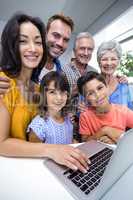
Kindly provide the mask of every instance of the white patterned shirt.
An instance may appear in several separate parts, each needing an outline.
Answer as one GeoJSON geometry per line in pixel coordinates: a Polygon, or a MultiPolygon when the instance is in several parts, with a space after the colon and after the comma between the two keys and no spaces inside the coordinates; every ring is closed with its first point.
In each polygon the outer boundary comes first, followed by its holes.
{"type": "Polygon", "coordinates": [[[44,69],[42,69],[40,74],[39,77],[39,83],[41,81],[44,76],[48,73],[52,71],[56,71],[56,67],[54,63],[54,67],[50,70],[45,67],[42,68],[44,69]]]}
{"type": "Polygon", "coordinates": [[[36,134],[38,138],[46,143],[53,144],[68,144],[72,143],[73,135],[73,126],[69,117],[65,117],[65,119],[63,123],[59,123],[55,121],[50,117],[49,117],[46,119],[43,118],[38,115],[32,120],[32,121],[29,125],[27,131],[28,133],[31,130],[36,134]]]}

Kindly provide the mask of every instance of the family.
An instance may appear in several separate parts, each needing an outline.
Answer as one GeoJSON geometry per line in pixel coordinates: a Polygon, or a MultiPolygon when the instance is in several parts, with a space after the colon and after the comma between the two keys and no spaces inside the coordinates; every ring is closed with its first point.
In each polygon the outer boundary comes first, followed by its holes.
{"type": "Polygon", "coordinates": [[[82,141],[87,141],[93,138],[110,144],[116,143],[123,132],[128,128],[133,128],[133,87],[128,82],[126,77],[119,77],[115,75],[116,69],[120,62],[122,51],[119,43],[112,41],[103,42],[99,47],[97,53],[97,60],[102,73],[98,73],[95,68],[88,64],[92,56],[93,51],[95,47],[94,40],[90,33],[86,32],[79,33],[75,39],[73,49],[74,57],[67,66],[62,66],[58,58],[66,51],[75,24],[71,18],[62,14],[56,14],[49,19],[46,27],[40,18],[17,12],[13,15],[6,24],[1,36],[0,85],[0,155],[12,157],[27,157],[42,158],[47,157],[62,165],[64,165],[74,170],[78,169],[85,173],[88,168],[89,158],[82,151],[67,144],[75,143],[74,135],[75,115],[78,119],[79,131],[82,141]]]}

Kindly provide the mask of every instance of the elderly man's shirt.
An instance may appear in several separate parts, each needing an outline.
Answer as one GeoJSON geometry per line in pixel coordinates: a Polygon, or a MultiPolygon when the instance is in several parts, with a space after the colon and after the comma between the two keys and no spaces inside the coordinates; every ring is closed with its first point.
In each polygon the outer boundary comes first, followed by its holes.
{"type": "MultiPolygon", "coordinates": [[[[81,76],[81,74],[79,70],[73,63],[69,63],[68,65],[62,66],[62,69],[66,75],[67,78],[70,85],[70,87],[71,87],[76,84],[77,84],[78,77],[79,79],[81,76]]],[[[97,71],[96,69],[89,65],[87,65],[85,71],[84,76],[87,72],[92,71],[97,71]]]]}

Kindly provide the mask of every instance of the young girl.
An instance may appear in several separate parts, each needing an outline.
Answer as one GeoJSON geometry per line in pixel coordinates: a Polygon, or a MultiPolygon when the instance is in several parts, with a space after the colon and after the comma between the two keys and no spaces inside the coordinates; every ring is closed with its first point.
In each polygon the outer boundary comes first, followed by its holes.
{"type": "Polygon", "coordinates": [[[67,113],[69,94],[70,92],[69,85],[64,75],[60,73],[56,72],[49,72],[48,74],[44,76],[41,82],[40,89],[42,97],[41,102],[42,100],[40,107],[40,115],[37,115],[32,121],[28,127],[29,136],[29,140],[33,142],[39,141],[39,140],[46,143],[57,144],[67,144],[72,143],[73,130],[73,126],[71,122],[69,116],[68,118],[67,113]]]}
{"type": "Polygon", "coordinates": [[[88,72],[85,76],[81,77],[78,81],[78,87],[79,91],[85,98],[88,101],[89,105],[85,112],[81,113],[80,116],[80,134],[82,135],[82,139],[85,140],[92,138],[97,139],[99,139],[104,142],[111,143],[116,143],[120,136],[126,129],[126,127],[131,128],[133,128],[133,111],[129,109],[125,106],[114,104],[110,104],[108,100],[108,89],[106,85],[106,83],[103,77],[99,74],[95,72],[88,72]]]}

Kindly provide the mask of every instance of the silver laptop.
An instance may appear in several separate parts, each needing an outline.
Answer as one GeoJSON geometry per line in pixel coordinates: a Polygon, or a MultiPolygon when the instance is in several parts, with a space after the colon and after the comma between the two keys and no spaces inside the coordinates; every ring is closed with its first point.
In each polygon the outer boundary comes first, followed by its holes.
{"type": "Polygon", "coordinates": [[[50,171],[56,176],[58,180],[62,182],[62,183],[68,191],[74,198],[74,199],[81,200],[93,200],[99,200],[103,198],[104,196],[125,172],[133,163],[133,153],[132,155],[133,147],[133,129],[128,130],[130,131],[125,132],[121,138],[120,139],[117,145],[117,148],[113,148],[105,144],[92,140],[77,147],[89,155],[90,161],[91,159],[91,164],[87,173],[85,174],[84,174],[79,171],[73,171],[65,167],[63,167],[57,164],[53,161],[49,159],[45,160],[45,166],[47,166],[50,171]]]}

